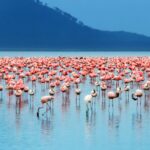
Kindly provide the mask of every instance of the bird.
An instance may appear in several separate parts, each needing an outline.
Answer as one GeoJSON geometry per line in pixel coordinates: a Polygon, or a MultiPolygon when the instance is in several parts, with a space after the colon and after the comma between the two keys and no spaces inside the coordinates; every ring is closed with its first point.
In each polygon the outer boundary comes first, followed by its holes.
{"type": "Polygon", "coordinates": [[[101,90],[104,91],[107,89],[107,85],[104,83],[102,84],[101,85],[101,90]]]}
{"type": "Polygon", "coordinates": [[[33,103],[34,95],[35,93],[33,89],[30,89],[28,93],[29,93],[30,97],[30,106],[32,101],[33,103]]]}
{"type": "Polygon", "coordinates": [[[143,95],[143,91],[141,89],[137,89],[135,92],[135,96],[140,97],[144,96],[143,95]]]}
{"type": "MultiPolygon", "coordinates": [[[[137,106],[138,104],[138,98],[141,98],[143,96],[143,91],[141,89],[137,89],[134,94],[133,92],[132,95],[132,99],[135,101],[137,101],[137,106]]],[[[141,99],[140,100],[140,105],[141,103],[141,99]]]]}
{"type": "Polygon", "coordinates": [[[26,94],[29,90],[29,89],[26,85],[26,87],[24,87],[24,91],[26,94]]]}
{"type": "Polygon", "coordinates": [[[86,95],[84,98],[85,104],[86,102],[87,111],[89,111],[89,106],[90,104],[92,110],[92,97],[90,93],[90,95],[86,95]]]}
{"type": "Polygon", "coordinates": [[[20,103],[21,102],[22,90],[19,90],[19,89],[15,91],[16,100],[16,104],[20,103]]]}
{"type": "Polygon", "coordinates": [[[150,85],[149,87],[148,83],[144,83],[146,84],[143,84],[142,88],[144,88],[142,89],[146,91],[150,89],[150,85]]]}
{"type": "Polygon", "coordinates": [[[129,102],[129,96],[130,86],[126,84],[124,88],[125,93],[126,95],[127,101],[125,102],[129,102]]]}
{"type": "Polygon", "coordinates": [[[95,83],[96,88],[97,87],[101,85],[100,84],[97,80],[95,83]]]}
{"type": "Polygon", "coordinates": [[[76,95],[80,95],[81,93],[81,89],[80,88],[76,88],[75,91],[76,95]]]}
{"type": "Polygon", "coordinates": [[[39,118],[40,113],[40,109],[43,109],[45,107],[42,105],[46,104],[46,113],[47,111],[47,105],[50,110],[51,106],[49,106],[48,102],[52,103],[54,99],[54,97],[52,96],[48,96],[50,95],[41,97],[41,102],[42,106],[39,106],[37,112],[37,117],[39,118]]]}
{"type": "Polygon", "coordinates": [[[2,95],[3,87],[1,84],[0,87],[1,98],[2,100],[2,95]]]}
{"type": "Polygon", "coordinates": [[[130,86],[129,85],[125,85],[124,90],[125,92],[129,92],[130,88],[130,86]]]}
{"type": "Polygon", "coordinates": [[[135,93],[132,93],[132,98],[134,101],[138,100],[138,97],[135,96],[135,93]]]}
{"type": "Polygon", "coordinates": [[[50,88],[49,93],[51,96],[54,96],[55,94],[54,88],[50,88]]]}
{"type": "MultiPolygon", "coordinates": [[[[113,100],[118,97],[119,97],[119,92],[118,91],[114,92],[115,91],[109,91],[108,94],[108,99],[112,101],[112,107],[113,105],[113,100]]],[[[110,103],[109,104],[110,106],[110,103]]]]}
{"type": "Polygon", "coordinates": [[[33,89],[30,89],[28,93],[29,93],[30,96],[33,96],[35,93],[33,89]]]}
{"type": "Polygon", "coordinates": [[[3,91],[3,87],[4,86],[0,85],[0,91],[3,91]]]}
{"type": "Polygon", "coordinates": [[[66,85],[62,85],[64,86],[60,86],[62,87],[60,88],[62,92],[63,93],[67,92],[68,88],[66,85]]]}
{"type": "Polygon", "coordinates": [[[95,82],[96,90],[98,90],[100,86],[100,82],[98,81],[95,82]]]}
{"type": "Polygon", "coordinates": [[[107,86],[105,82],[102,82],[100,86],[101,87],[102,95],[102,99],[105,98],[106,93],[104,92],[107,90],[107,86]]]}
{"type": "Polygon", "coordinates": [[[95,89],[94,88],[91,92],[91,96],[94,97],[98,96],[97,95],[97,93],[95,89]]]}

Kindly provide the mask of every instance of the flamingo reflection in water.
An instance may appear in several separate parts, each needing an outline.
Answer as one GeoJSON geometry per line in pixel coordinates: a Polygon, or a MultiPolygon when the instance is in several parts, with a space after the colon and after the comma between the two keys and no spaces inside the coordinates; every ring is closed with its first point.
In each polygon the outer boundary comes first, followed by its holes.
{"type": "Polygon", "coordinates": [[[87,110],[86,115],[86,133],[89,137],[91,135],[92,131],[96,125],[96,110],[94,109],[92,109],[91,112],[88,112],[87,110]]]}
{"type": "Polygon", "coordinates": [[[136,113],[132,115],[132,124],[133,128],[137,128],[138,132],[139,132],[142,127],[142,109],[140,104],[139,107],[136,107],[136,113]]]}

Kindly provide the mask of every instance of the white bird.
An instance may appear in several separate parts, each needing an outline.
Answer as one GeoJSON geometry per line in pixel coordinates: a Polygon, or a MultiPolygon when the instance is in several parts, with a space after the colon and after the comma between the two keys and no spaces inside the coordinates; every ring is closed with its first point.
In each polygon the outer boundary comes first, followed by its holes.
{"type": "MultiPolygon", "coordinates": [[[[119,97],[119,92],[118,91],[114,92],[115,91],[109,91],[108,94],[109,103],[111,99],[112,103],[112,107],[113,105],[113,103],[114,99],[119,97]]],[[[109,104],[110,106],[110,103],[109,104]]]]}
{"type": "Polygon", "coordinates": [[[77,89],[76,87],[75,92],[77,95],[80,95],[81,91],[78,87],[77,89]]]}
{"type": "Polygon", "coordinates": [[[92,108],[91,102],[92,104],[92,96],[90,95],[86,95],[84,99],[85,102],[87,107],[87,112],[89,110],[89,106],[88,106],[89,104],[92,108]]]}
{"type": "MultiPolygon", "coordinates": [[[[132,99],[135,101],[139,99],[137,98],[141,98],[143,95],[143,91],[141,89],[137,89],[134,94],[133,92],[132,95],[132,99]]],[[[140,102],[141,104],[141,101],[140,102]]],[[[138,104],[138,103],[137,102],[137,104],[138,104]]]]}
{"type": "Polygon", "coordinates": [[[95,89],[94,88],[91,92],[91,96],[94,97],[98,96],[97,95],[97,93],[95,89]]]}
{"type": "Polygon", "coordinates": [[[33,96],[35,92],[33,91],[35,90],[31,89],[29,91],[29,95],[32,96],[33,96]]]}
{"type": "Polygon", "coordinates": [[[108,98],[112,100],[117,97],[115,92],[114,91],[110,91],[109,93],[108,91],[108,98]]]}
{"type": "Polygon", "coordinates": [[[130,86],[128,85],[126,85],[124,89],[124,91],[129,91],[130,90],[130,86]]]}
{"type": "Polygon", "coordinates": [[[150,85],[149,87],[148,83],[144,83],[146,84],[143,84],[143,90],[149,90],[150,89],[150,85]]]}
{"type": "Polygon", "coordinates": [[[143,91],[141,89],[137,89],[135,92],[135,96],[140,97],[144,96],[143,95],[143,91]]]}
{"type": "Polygon", "coordinates": [[[51,96],[55,95],[55,92],[53,88],[50,88],[49,93],[51,96]]]}
{"type": "Polygon", "coordinates": [[[117,87],[116,92],[120,94],[122,92],[121,87],[117,87]]]}
{"type": "Polygon", "coordinates": [[[87,103],[91,103],[92,101],[92,96],[90,95],[86,95],[84,99],[86,103],[87,105],[87,103]]]}
{"type": "Polygon", "coordinates": [[[97,80],[95,83],[95,86],[100,86],[100,84],[97,80]]]}

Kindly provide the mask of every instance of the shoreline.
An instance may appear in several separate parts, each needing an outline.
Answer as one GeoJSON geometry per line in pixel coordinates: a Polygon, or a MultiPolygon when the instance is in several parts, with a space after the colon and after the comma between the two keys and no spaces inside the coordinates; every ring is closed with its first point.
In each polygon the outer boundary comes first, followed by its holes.
{"type": "Polygon", "coordinates": [[[150,48],[105,48],[93,49],[91,48],[87,49],[89,48],[85,49],[81,48],[82,49],[76,48],[59,48],[61,49],[57,48],[33,48],[29,47],[31,48],[0,48],[0,52],[9,51],[14,52],[12,51],[17,52],[22,52],[20,51],[31,52],[29,51],[33,52],[34,51],[41,52],[45,51],[46,52],[139,52],[141,51],[144,52],[142,51],[146,52],[150,52],[150,48]]]}

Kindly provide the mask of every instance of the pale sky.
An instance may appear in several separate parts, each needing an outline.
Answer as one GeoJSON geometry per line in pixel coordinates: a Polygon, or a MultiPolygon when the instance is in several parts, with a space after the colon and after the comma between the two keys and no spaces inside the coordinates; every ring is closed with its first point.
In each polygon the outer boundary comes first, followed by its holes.
{"type": "Polygon", "coordinates": [[[139,33],[143,34],[148,35],[150,36],[150,16],[149,18],[150,12],[150,0],[40,0],[45,3],[46,3],[51,7],[57,7],[69,13],[74,16],[80,20],[85,24],[94,28],[100,29],[103,30],[120,31],[121,30],[139,33]]]}

